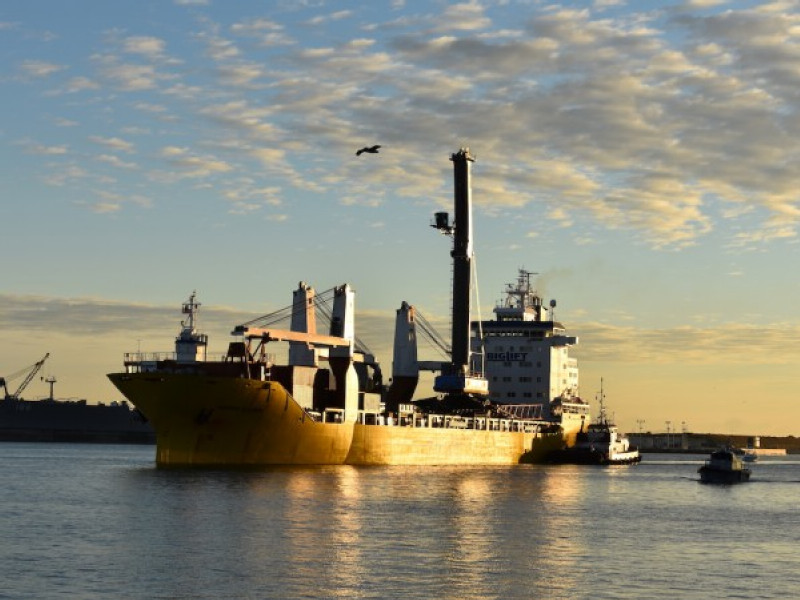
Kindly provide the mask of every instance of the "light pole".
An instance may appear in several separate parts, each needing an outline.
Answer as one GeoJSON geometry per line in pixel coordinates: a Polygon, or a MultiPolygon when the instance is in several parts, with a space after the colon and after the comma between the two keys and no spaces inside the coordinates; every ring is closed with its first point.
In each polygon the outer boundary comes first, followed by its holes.
{"type": "Polygon", "coordinates": [[[670,431],[671,421],[667,420],[669,421],[664,422],[666,423],[666,441],[667,449],[670,449],[670,431]]]}

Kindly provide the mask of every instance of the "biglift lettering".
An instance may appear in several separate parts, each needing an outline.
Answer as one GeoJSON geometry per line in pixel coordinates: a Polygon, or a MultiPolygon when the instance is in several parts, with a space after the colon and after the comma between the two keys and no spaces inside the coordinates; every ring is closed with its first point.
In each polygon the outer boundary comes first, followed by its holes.
{"type": "Polygon", "coordinates": [[[487,361],[508,362],[515,362],[513,361],[521,362],[525,361],[529,353],[527,352],[487,352],[487,361]]]}

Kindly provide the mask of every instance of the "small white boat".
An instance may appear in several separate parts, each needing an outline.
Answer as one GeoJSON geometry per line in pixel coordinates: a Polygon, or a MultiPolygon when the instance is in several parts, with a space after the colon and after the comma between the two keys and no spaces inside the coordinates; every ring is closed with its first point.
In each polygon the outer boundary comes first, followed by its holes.
{"type": "Polygon", "coordinates": [[[752,472],[744,466],[743,461],[733,449],[725,448],[720,450],[713,452],[708,460],[698,470],[700,477],[700,481],[704,483],[736,483],[748,481],[752,472]]]}
{"type": "Polygon", "coordinates": [[[747,462],[756,462],[758,458],[756,451],[752,448],[748,447],[746,448],[735,448],[734,452],[742,461],[747,462]]]}

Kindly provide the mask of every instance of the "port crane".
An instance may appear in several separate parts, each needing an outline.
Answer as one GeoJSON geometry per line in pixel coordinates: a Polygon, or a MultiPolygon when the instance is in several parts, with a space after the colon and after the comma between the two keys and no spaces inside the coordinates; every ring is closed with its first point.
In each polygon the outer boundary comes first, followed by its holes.
{"type": "Polygon", "coordinates": [[[23,391],[39,371],[49,356],[48,352],[44,357],[33,365],[22,369],[5,377],[0,377],[0,386],[3,386],[5,400],[18,400],[23,391]],[[22,382],[17,388],[13,394],[10,394],[8,390],[8,382],[18,378],[23,375],[26,375],[22,382]]]}

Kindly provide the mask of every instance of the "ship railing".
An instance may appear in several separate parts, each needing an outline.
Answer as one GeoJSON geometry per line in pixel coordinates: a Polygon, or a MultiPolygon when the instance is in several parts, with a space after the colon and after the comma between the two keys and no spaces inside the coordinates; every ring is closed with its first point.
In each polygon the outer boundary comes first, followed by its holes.
{"type": "MultiPolygon", "coordinates": [[[[174,352],[126,352],[124,355],[124,363],[127,365],[155,363],[165,361],[177,361],[177,354],[174,352]]],[[[225,353],[213,356],[209,355],[206,360],[209,362],[222,362],[226,357],[225,353]]]]}
{"type": "MultiPolygon", "coordinates": [[[[526,420],[490,417],[466,417],[458,415],[432,414],[417,413],[396,415],[385,415],[381,412],[360,410],[358,412],[357,423],[365,425],[391,426],[421,428],[434,428],[468,430],[479,430],[505,432],[514,432],[537,433],[545,422],[540,420],[526,420]]],[[[327,419],[323,418],[328,422],[341,422],[327,419]]],[[[341,409],[327,409],[334,411],[341,411],[341,409]]]]}
{"type": "Polygon", "coordinates": [[[534,419],[541,419],[543,410],[543,404],[502,404],[496,406],[498,412],[510,418],[527,420],[534,419]]]}
{"type": "Polygon", "coordinates": [[[153,363],[168,360],[176,360],[176,352],[129,352],[124,354],[124,360],[126,364],[145,363],[153,363]]]}

